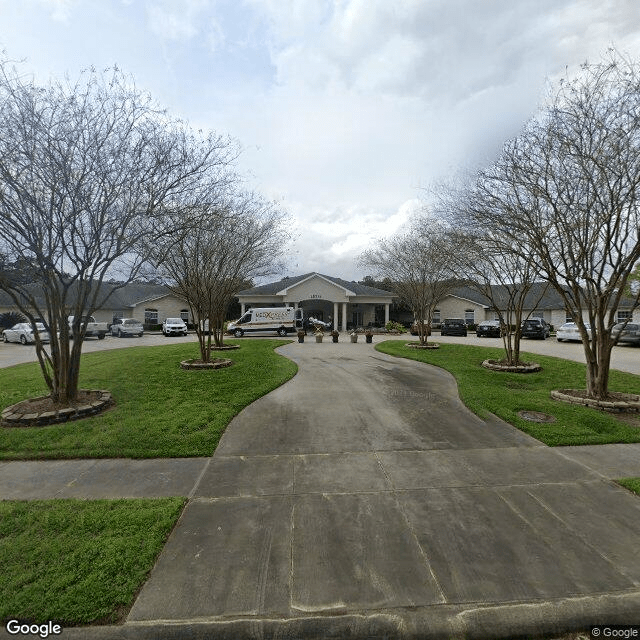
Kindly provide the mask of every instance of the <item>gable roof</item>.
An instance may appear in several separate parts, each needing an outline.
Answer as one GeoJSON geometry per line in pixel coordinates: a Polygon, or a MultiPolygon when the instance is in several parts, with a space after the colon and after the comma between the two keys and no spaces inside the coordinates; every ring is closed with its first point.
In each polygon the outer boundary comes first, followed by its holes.
{"type": "Polygon", "coordinates": [[[368,296],[376,296],[395,297],[394,293],[365,285],[352,281],[347,281],[315,272],[311,272],[299,276],[287,277],[275,282],[255,287],[236,293],[236,296],[260,296],[258,295],[271,296],[279,295],[285,290],[299,284],[313,276],[317,276],[347,290],[351,295],[368,296]]]}

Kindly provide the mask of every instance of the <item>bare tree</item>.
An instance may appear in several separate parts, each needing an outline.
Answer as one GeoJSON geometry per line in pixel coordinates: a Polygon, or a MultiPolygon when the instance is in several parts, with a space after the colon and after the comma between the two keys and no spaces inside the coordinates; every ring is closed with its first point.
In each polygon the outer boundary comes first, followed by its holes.
{"type": "Polygon", "coordinates": [[[498,232],[486,228],[485,209],[479,199],[473,198],[459,203],[455,210],[459,222],[468,224],[467,230],[460,229],[451,233],[451,242],[460,249],[451,253],[452,262],[458,271],[467,275],[469,279],[467,284],[489,300],[492,308],[499,320],[506,357],[504,363],[510,367],[523,364],[520,360],[521,326],[539,303],[549,287],[548,283],[539,283],[540,275],[532,256],[524,256],[517,252],[512,252],[498,232]]]}
{"type": "MultiPolygon", "coordinates": [[[[587,365],[587,396],[601,400],[607,398],[611,351],[615,343],[611,331],[630,276],[640,257],[639,216],[640,156],[640,68],[612,51],[609,60],[599,64],[585,65],[576,79],[561,83],[549,106],[515,139],[506,144],[500,157],[493,167],[480,172],[476,185],[477,192],[484,203],[490,203],[484,223],[501,231],[510,241],[512,249],[524,258],[533,255],[541,272],[559,294],[581,333],[587,365]],[[591,327],[591,340],[584,323],[588,321],[591,327]]],[[[631,310],[638,308],[637,292],[630,303],[631,310]]]]}
{"type": "Polygon", "coordinates": [[[364,252],[359,259],[361,266],[371,270],[380,278],[389,278],[393,283],[395,293],[410,307],[417,323],[420,344],[427,344],[434,312],[442,298],[449,293],[456,283],[452,278],[451,264],[449,253],[448,237],[444,225],[436,220],[422,217],[412,221],[409,231],[378,241],[377,246],[364,252]]]}
{"type": "Polygon", "coordinates": [[[199,213],[199,221],[178,242],[170,241],[169,246],[161,250],[165,255],[159,270],[169,288],[177,295],[186,300],[195,322],[203,362],[210,362],[212,335],[216,347],[223,347],[225,318],[234,296],[247,280],[270,275],[283,269],[281,258],[286,248],[288,235],[284,226],[285,216],[276,203],[267,201],[255,193],[236,193],[212,207],[203,206],[199,213]]]}
{"type": "Polygon", "coordinates": [[[105,304],[116,288],[134,279],[148,257],[148,251],[158,240],[175,232],[181,221],[169,214],[179,206],[188,209],[205,176],[209,185],[216,174],[221,181],[232,147],[229,141],[218,136],[194,134],[184,124],[170,118],[117,69],[99,73],[87,70],[76,83],[53,81],[45,87],[21,76],[5,61],[0,63],[0,249],[14,262],[20,259],[34,266],[34,278],[28,285],[16,278],[0,276],[0,285],[34,326],[37,318],[45,320],[52,338],[48,352],[36,333],[36,348],[42,371],[55,403],[69,405],[77,395],[82,344],[87,316],[105,304]],[[121,284],[107,286],[105,278],[116,276],[121,284]],[[74,315],[74,326],[69,328],[68,315],[74,315]],[[77,337],[71,344],[70,333],[77,337]]]}

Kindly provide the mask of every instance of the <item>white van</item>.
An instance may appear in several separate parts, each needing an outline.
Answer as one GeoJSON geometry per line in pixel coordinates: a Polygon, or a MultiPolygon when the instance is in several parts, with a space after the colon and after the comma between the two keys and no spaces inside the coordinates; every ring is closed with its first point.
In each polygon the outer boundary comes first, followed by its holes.
{"type": "Polygon", "coordinates": [[[274,307],[272,308],[251,308],[239,320],[229,323],[226,331],[238,338],[246,334],[271,334],[275,333],[281,337],[303,328],[303,309],[290,307],[274,307]]]}

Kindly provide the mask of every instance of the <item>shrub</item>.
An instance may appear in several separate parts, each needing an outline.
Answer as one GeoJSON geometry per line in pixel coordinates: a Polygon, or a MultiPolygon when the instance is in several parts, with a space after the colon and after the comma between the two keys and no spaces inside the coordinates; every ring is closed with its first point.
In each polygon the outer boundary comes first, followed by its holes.
{"type": "Polygon", "coordinates": [[[385,328],[389,331],[397,331],[401,333],[405,333],[406,331],[405,327],[400,323],[392,321],[389,321],[385,326],[385,328]]]}

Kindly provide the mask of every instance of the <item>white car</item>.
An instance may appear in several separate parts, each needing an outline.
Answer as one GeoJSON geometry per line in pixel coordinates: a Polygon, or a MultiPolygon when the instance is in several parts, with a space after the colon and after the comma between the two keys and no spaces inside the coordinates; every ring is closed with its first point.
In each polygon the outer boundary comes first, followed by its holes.
{"type": "MultiPolygon", "coordinates": [[[[19,323],[10,328],[3,331],[3,340],[5,343],[12,342],[19,342],[25,345],[29,343],[35,343],[35,338],[31,323],[19,323]]],[[[39,335],[42,342],[50,342],[50,336],[43,323],[37,322],[36,327],[39,335]]]]}
{"type": "MultiPolygon", "coordinates": [[[[577,324],[573,322],[567,322],[559,327],[556,332],[557,341],[576,341],[581,342],[582,340],[577,324]]],[[[591,338],[591,331],[589,323],[585,323],[585,326],[589,339],[591,338]]]]}
{"type": "Polygon", "coordinates": [[[132,318],[115,318],[111,328],[111,335],[119,337],[130,336],[137,336],[142,337],[144,332],[143,324],[139,320],[132,318]]]}
{"type": "Polygon", "coordinates": [[[187,326],[185,322],[180,318],[168,318],[163,321],[162,327],[162,331],[163,335],[167,336],[174,335],[180,335],[187,336],[187,326]]]}

